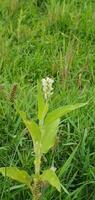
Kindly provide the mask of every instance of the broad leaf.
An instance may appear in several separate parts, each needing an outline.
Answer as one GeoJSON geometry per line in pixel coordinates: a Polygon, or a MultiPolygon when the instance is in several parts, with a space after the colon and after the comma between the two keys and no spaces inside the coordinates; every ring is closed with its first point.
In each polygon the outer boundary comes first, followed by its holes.
{"type": "Polygon", "coordinates": [[[33,140],[34,145],[35,143],[40,141],[41,137],[41,133],[38,125],[32,120],[28,120],[26,117],[26,113],[24,112],[19,112],[21,117],[25,124],[27,129],[28,129],[29,132],[33,140]]]}
{"type": "Polygon", "coordinates": [[[47,113],[48,109],[48,105],[45,101],[43,95],[42,87],[40,82],[38,80],[37,88],[38,86],[38,118],[41,122],[42,121],[47,113]]]}
{"type": "Polygon", "coordinates": [[[42,143],[42,153],[47,153],[50,148],[54,146],[57,132],[58,131],[58,127],[60,120],[61,119],[58,119],[54,121],[54,122],[47,125],[45,125],[44,130],[44,134],[43,135],[41,145],[42,143]]]}
{"type": "Polygon", "coordinates": [[[45,120],[45,123],[48,124],[63,116],[72,111],[81,107],[85,106],[87,103],[80,103],[73,105],[69,105],[61,107],[60,107],[49,113],[48,114],[45,120]]]}
{"type": "Polygon", "coordinates": [[[19,170],[18,168],[14,167],[1,167],[0,169],[0,173],[4,176],[6,176],[20,182],[29,186],[31,185],[31,180],[32,182],[31,178],[30,174],[29,176],[27,172],[23,170],[19,170]]]}
{"type": "Polygon", "coordinates": [[[56,174],[52,169],[47,169],[49,170],[45,170],[41,176],[42,181],[46,181],[54,187],[60,192],[61,190],[61,185],[59,180],[56,174]]]}

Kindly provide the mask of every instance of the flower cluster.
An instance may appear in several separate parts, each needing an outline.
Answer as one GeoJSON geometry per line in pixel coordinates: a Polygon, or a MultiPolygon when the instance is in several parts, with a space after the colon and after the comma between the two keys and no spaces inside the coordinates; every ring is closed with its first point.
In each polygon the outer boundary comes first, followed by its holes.
{"type": "Polygon", "coordinates": [[[53,93],[53,89],[52,85],[54,82],[55,81],[51,78],[47,77],[44,79],[42,79],[42,83],[43,89],[45,100],[48,100],[51,96],[53,93]]]}

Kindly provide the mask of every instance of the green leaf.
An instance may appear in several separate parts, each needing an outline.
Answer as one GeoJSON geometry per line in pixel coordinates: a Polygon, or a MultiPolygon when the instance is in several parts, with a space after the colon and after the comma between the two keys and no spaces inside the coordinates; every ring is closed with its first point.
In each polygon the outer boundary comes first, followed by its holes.
{"type": "Polygon", "coordinates": [[[48,114],[45,120],[45,123],[48,124],[63,116],[72,111],[79,108],[84,106],[88,104],[86,103],[80,103],[73,105],[69,105],[61,107],[60,107],[49,113],[48,114]]]}
{"type": "Polygon", "coordinates": [[[46,115],[48,110],[48,106],[47,102],[45,102],[43,95],[42,86],[40,82],[38,80],[37,88],[38,86],[38,119],[42,121],[46,115]]]}
{"type": "Polygon", "coordinates": [[[34,145],[35,143],[40,141],[41,137],[41,133],[38,125],[32,120],[28,120],[26,117],[26,113],[25,112],[21,112],[21,110],[19,113],[22,119],[26,126],[26,127],[28,130],[33,140],[34,145]]]}
{"type": "Polygon", "coordinates": [[[44,134],[43,135],[41,145],[42,143],[42,153],[47,153],[50,148],[54,146],[57,132],[58,130],[58,126],[60,122],[60,119],[55,120],[54,122],[47,125],[45,125],[44,130],[44,134]]]}
{"type": "MultiPolygon", "coordinates": [[[[67,160],[60,169],[59,171],[58,169],[58,178],[59,178],[63,177],[65,172],[67,172],[67,171],[71,165],[71,163],[74,158],[74,156],[77,150],[79,145],[77,145],[77,146],[71,154],[67,160]]],[[[67,192],[65,187],[64,189],[64,187],[61,183],[61,186],[65,193],[69,194],[68,190],[67,192]]],[[[51,191],[51,195],[53,192],[53,188],[51,191]]]]}
{"type": "Polygon", "coordinates": [[[89,170],[91,174],[94,178],[95,180],[95,167],[94,166],[90,166],[90,169],[89,170]]]}
{"type": "Polygon", "coordinates": [[[59,180],[56,174],[52,169],[47,169],[49,170],[45,170],[41,176],[42,181],[46,181],[54,187],[60,192],[61,190],[61,185],[59,180]]]}
{"type": "Polygon", "coordinates": [[[95,167],[91,166],[90,169],[95,175],[95,167]]]}
{"type": "Polygon", "coordinates": [[[0,173],[4,176],[6,176],[20,182],[20,183],[27,184],[25,185],[30,186],[31,185],[31,181],[32,181],[31,177],[27,172],[23,170],[19,170],[18,168],[14,167],[1,167],[0,169],[0,173]]]}
{"type": "Polygon", "coordinates": [[[65,193],[69,195],[70,194],[66,188],[65,189],[64,185],[61,184],[61,187],[65,193]]]}
{"type": "Polygon", "coordinates": [[[61,168],[59,172],[58,178],[59,176],[59,178],[63,176],[63,175],[68,169],[71,165],[71,163],[77,150],[79,145],[78,145],[71,154],[67,160],[61,168]]]}

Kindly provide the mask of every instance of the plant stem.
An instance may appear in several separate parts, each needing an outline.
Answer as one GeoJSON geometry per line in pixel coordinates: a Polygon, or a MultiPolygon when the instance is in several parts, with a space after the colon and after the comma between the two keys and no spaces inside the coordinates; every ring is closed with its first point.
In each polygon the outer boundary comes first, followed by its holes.
{"type": "Polygon", "coordinates": [[[40,174],[41,159],[41,146],[38,142],[35,147],[35,159],[34,163],[35,167],[35,175],[34,182],[32,188],[33,200],[40,200],[41,195],[40,186],[39,178],[40,174]]]}
{"type": "Polygon", "coordinates": [[[37,155],[35,159],[35,174],[38,175],[40,174],[40,170],[41,160],[41,156],[39,155],[40,156],[37,155]]]}
{"type": "MultiPolygon", "coordinates": [[[[35,167],[35,174],[34,183],[32,189],[33,196],[33,200],[40,200],[41,195],[41,191],[40,190],[41,186],[39,180],[40,174],[41,160],[41,155],[42,157],[41,150],[41,143],[37,142],[39,143],[36,143],[35,148],[35,159],[34,163],[35,167]]],[[[40,121],[40,127],[43,131],[43,121],[44,120],[40,121]]]]}

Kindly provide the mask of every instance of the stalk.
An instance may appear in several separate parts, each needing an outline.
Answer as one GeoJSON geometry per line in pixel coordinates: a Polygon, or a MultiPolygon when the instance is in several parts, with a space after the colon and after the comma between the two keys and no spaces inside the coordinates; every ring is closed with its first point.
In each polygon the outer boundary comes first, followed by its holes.
{"type": "MultiPolygon", "coordinates": [[[[41,191],[41,185],[39,177],[40,175],[41,161],[42,154],[41,153],[41,143],[36,143],[35,148],[35,159],[34,163],[35,167],[35,174],[34,183],[32,187],[33,200],[40,200],[41,194],[42,196],[41,191]]],[[[39,123],[40,128],[43,135],[43,127],[44,121],[42,120],[40,120],[39,123]]]]}
{"type": "Polygon", "coordinates": [[[34,163],[35,167],[35,173],[34,182],[32,188],[33,200],[40,200],[41,195],[40,186],[40,182],[39,178],[40,174],[41,160],[41,146],[38,142],[35,147],[35,159],[34,163]]]}
{"type": "Polygon", "coordinates": [[[41,161],[41,155],[36,155],[35,158],[35,175],[40,175],[40,171],[41,161]]]}

